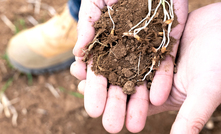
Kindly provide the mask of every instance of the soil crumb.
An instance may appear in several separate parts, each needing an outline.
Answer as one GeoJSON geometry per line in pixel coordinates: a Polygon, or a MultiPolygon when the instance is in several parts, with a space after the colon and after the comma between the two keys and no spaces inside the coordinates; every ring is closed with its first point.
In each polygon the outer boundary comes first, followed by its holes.
{"type": "Polygon", "coordinates": [[[92,57],[93,63],[92,70],[98,75],[102,75],[107,78],[109,83],[115,85],[122,87],[125,94],[132,94],[136,92],[134,87],[140,85],[147,81],[147,88],[149,89],[156,71],[162,61],[172,50],[173,44],[175,44],[176,40],[168,35],[172,27],[174,27],[178,24],[176,18],[175,14],[172,13],[173,9],[170,3],[165,4],[159,3],[161,0],[152,0],[150,4],[147,0],[120,0],[111,7],[106,7],[101,10],[102,14],[99,20],[94,25],[96,32],[94,40],[89,44],[88,44],[84,59],[83,60],[87,63],[92,57]],[[150,6],[151,4],[151,10],[148,10],[150,6]]]}

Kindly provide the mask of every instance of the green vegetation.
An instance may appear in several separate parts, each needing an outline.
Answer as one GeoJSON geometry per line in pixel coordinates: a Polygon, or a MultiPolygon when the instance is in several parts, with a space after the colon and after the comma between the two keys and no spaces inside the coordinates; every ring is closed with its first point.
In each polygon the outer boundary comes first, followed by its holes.
{"type": "Polygon", "coordinates": [[[28,84],[30,87],[33,83],[33,78],[32,74],[28,73],[29,74],[26,74],[28,80],[28,84]]]}
{"type": "Polygon", "coordinates": [[[19,33],[20,31],[27,28],[26,25],[25,20],[24,19],[20,19],[15,22],[15,27],[16,29],[15,34],[19,33]]]}
{"type": "Polygon", "coordinates": [[[85,97],[81,94],[77,92],[72,91],[68,91],[64,88],[63,87],[59,87],[59,89],[60,91],[68,94],[74,96],[78,98],[83,98],[85,97]]]}
{"type": "Polygon", "coordinates": [[[9,59],[7,53],[5,53],[5,54],[1,56],[3,60],[4,59],[6,62],[8,67],[12,69],[14,68],[9,61],[9,59]]]}
{"type": "Polygon", "coordinates": [[[0,94],[4,93],[12,83],[13,82],[13,78],[9,78],[5,84],[3,86],[0,91],[0,94]]]}

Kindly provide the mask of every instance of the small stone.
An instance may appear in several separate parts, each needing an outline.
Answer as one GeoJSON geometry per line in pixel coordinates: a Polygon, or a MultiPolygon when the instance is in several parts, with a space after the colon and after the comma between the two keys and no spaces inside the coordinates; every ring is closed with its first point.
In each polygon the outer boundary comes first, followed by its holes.
{"type": "Polygon", "coordinates": [[[22,111],[21,111],[23,115],[26,115],[27,113],[27,109],[25,108],[23,108],[22,111]]]}
{"type": "Polygon", "coordinates": [[[206,123],[205,127],[210,130],[214,129],[214,122],[211,120],[210,120],[206,123]]]}
{"type": "Polygon", "coordinates": [[[123,92],[126,94],[130,95],[135,93],[136,92],[135,88],[135,84],[131,81],[127,81],[124,86],[123,88],[123,92]]]}

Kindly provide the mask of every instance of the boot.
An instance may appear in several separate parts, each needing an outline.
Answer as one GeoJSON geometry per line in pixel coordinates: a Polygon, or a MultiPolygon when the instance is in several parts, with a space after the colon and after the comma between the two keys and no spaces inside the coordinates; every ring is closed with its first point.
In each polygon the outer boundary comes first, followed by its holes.
{"type": "Polygon", "coordinates": [[[68,8],[66,7],[63,12],[59,15],[55,16],[45,23],[36,26],[30,29],[23,31],[11,38],[8,45],[7,50],[7,54],[12,65],[21,72],[35,74],[49,73],[61,70],[69,67],[74,60],[74,57],[72,53],[72,49],[73,49],[77,39],[77,23],[71,16],[68,8]]]}

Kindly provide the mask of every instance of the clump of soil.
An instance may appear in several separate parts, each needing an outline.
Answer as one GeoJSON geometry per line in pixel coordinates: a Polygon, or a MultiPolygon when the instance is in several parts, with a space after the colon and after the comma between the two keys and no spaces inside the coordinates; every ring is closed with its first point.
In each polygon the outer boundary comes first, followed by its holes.
{"type": "MultiPolygon", "coordinates": [[[[92,70],[98,75],[102,75],[107,78],[109,83],[115,85],[122,87],[125,94],[131,94],[135,93],[135,86],[140,86],[146,79],[147,83],[147,88],[149,89],[156,71],[162,60],[164,60],[167,55],[169,55],[176,40],[171,37],[167,38],[169,24],[177,20],[176,18],[172,19],[167,19],[165,22],[164,10],[163,6],[159,6],[158,10],[156,10],[159,2],[159,0],[152,0],[152,5],[151,15],[136,28],[139,28],[145,25],[151,18],[155,11],[157,11],[147,27],[143,28],[136,36],[133,31],[128,32],[133,26],[137,25],[140,21],[146,17],[149,12],[148,7],[148,0],[120,0],[111,7],[106,7],[101,10],[102,14],[100,18],[94,25],[96,32],[94,40],[89,44],[83,61],[88,62],[93,57],[93,63],[92,70]],[[169,42],[167,46],[166,45],[160,46],[164,39],[169,42]]],[[[169,12],[169,8],[168,4],[164,6],[169,12]]],[[[174,22],[172,28],[178,23],[174,22]]]]}

